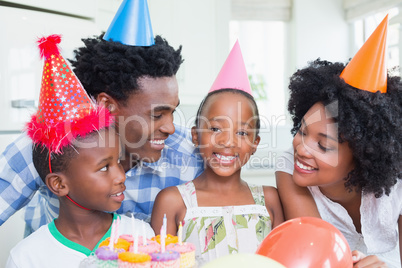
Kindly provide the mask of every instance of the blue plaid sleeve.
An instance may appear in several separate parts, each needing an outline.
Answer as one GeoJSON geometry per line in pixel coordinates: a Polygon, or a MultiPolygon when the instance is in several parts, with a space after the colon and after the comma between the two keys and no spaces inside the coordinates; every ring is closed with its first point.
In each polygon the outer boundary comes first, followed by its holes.
{"type": "Polygon", "coordinates": [[[59,205],[57,196],[50,192],[39,176],[33,164],[32,157],[32,140],[23,132],[16,140],[7,147],[0,157],[0,226],[12,215],[21,208],[25,207],[25,214],[24,218],[26,222],[29,233],[50,222],[58,215],[58,209],[59,205]]]}
{"type": "Polygon", "coordinates": [[[23,132],[15,141],[9,145],[7,147],[0,157],[0,226],[12,215],[27,204],[33,196],[38,188],[41,180],[32,162],[32,142],[23,132]]]}
{"type": "Polygon", "coordinates": [[[202,173],[203,169],[203,161],[197,150],[193,145],[191,141],[191,135],[189,129],[180,126],[176,126],[176,130],[174,134],[169,136],[165,143],[166,147],[163,149],[161,157],[156,163],[141,163],[127,172],[125,199],[118,213],[135,213],[135,217],[149,222],[156,195],[163,189],[170,186],[175,186],[194,179],[202,173]]]}

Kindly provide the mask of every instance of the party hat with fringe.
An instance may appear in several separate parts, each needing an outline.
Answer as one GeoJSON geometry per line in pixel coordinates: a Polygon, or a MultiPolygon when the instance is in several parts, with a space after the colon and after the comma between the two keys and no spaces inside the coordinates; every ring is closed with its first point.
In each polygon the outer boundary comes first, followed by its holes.
{"type": "Polygon", "coordinates": [[[82,137],[91,132],[107,127],[113,123],[113,118],[107,109],[95,105],[92,101],[71,69],[59,51],[58,45],[61,40],[61,35],[52,35],[40,38],[38,41],[41,57],[44,58],[44,62],[38,110],[27,124],[26,129],[29,137],[33,140],[34,144],[40,144],[46,147],[52,153],[60,153],[63,147],[69,145],[78,136],[82,137]]]}

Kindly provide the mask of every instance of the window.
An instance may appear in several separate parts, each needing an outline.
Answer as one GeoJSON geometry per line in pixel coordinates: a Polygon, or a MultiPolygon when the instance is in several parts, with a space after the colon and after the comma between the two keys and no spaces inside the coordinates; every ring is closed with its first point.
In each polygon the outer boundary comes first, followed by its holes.
{"type": "Polygon", "coordinates": [[[268,120],[268,124],[272,126],[285,125],[285,116],[287,115],[285,95],[286,88],[284,75],[285,71],[285,51],[286,47],[285,42],[285,22],[279,21],[250,21],[240,20],[240,21],[230,21],[230,44],[233,45],[238,38],[243,56],[255,99],[256,99],[262,122],[268,120]]]}
{"type": "Polygon", "coordinates": [[[402,20],[398,21],[399,13],[399,8],[393,8],[386,11],[378,12],[371,15],[368,15],[361,19],[355,20],[353,23],[353,33],[354,37],[353,42],[353,48],[354,52],[357,52],[375,29],[388,13],[389,17],[388,35],[387,39],[388,69],[391,69],[395,67],[400,65],[400,54],[399,29],[401,25],[402,20]]]}

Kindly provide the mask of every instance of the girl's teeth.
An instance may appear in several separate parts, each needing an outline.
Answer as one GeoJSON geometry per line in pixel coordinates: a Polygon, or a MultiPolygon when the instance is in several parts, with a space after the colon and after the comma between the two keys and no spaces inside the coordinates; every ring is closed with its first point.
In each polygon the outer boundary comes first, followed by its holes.
{"type": "Polygon", "coordinates": [[[150,143],[157,144],[159,145],[164,144],[165,141],[163,140],[150,140],[150,143]]]}
{"type": "Polygon", "coordinates": [[[216,154],[217,158],[223,160],[228,161],[232,160],[236,158],[235,156],[223,156],[225,155],[216,154]]]}
{"type": "Polygon", "coordinates": [[[111,196],[116,196],[116,197],[121,195],[122,193],[122,192],[111,196]]]}
{"type": "Polygon", "coordinates": [[[302,169],[307,170],[314,170],[314,168],[309,166],[306,166],[301,163],[298,161],[296,161],[297,166],[302,169]]]}

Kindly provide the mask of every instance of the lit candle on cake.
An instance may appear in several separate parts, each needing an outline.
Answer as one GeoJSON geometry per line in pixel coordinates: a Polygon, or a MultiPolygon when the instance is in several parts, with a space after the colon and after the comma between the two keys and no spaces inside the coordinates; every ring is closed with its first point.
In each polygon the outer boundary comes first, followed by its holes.
{"type": "Polygon", "coordinates": [[[147,242],[145,228],[145,224],[143,220],[142,223],[142,233],[143,241],[143,245],[147,245],[147,242]]]}
{"type": "Polygon", "coordinates": [[[163,224],[161,227],[160,236],[161,251],[162,253],[165,252],[165,238],[166,236],[163,224]]]}
{"type": "Polygon", "coordinates": [[[138,231],[135,227],[135,221],[134,214],[132,214],[131,221],[133,237],[133,251],[134,253],[138,253],[138,231]]]}
{"type": "Polygon", "coordinates": [[[182,223],[181,220],[179,225],[178,232],[178,241],[181,246],[182,244],[182,223]]]}
{"type": "Polygon", "coordinates": [[[164,214],[162,227],[161,228],[161,242],[162,250],[160,251],[165,252],[166,239],[167,227],[167,221],[166,214],[164,214]]]}
{"type": "Polygon", "coordinates": [[[132,231],[131,231],[133,239],[134,239],[135,227],[134,219],[134,215],[132,212],[131,219],[131,227],[132,231]]]}
{"type": "Polygon", "coordinates": [[[113,242],[114,244],[117,243],[119,236],[119,231],[120,217],[117,217],[116,220],[116,224],[114,232],[114,240],[113,242]]]}
{"type": "Polygon", "coordinates": [[[114,241],[113,237],[115,228],[115,221],[112,222],[111,231],[109,243],[109,247],[112,251],[113,247],[113,239],[114,241]]]}
{"type": "Polygon", "coordinates": [[[113,223],[112,221],[111,234],[109,244],[109,248],[112,249],[113,249],[114,245],[117,241],[118,237],[118,231],[120,219],[118,216],[115,221],[114,219],[113,223]]]}
{"type": "Polygon", "coordinates": [[[167,221],[166,214],[164,214],[163,220],[163,224],[162,224],[164,227],[166,232],[167,225],[167,221]]]}
{"type": "Polygon", "coordinates": [[[134,253],[138,253],[138,230],[135,230],[134,243],[134,253]]]}

